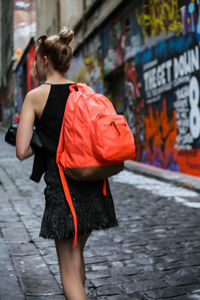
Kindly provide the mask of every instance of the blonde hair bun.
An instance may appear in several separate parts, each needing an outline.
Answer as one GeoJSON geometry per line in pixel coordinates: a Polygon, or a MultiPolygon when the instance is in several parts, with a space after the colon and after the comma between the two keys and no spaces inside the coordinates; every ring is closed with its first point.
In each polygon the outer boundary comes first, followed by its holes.
{"type": "Polygon", "coordinates": [[[68,27],[64,27],[60,32],[58,35],[52,35],[48,37],[46,36],[41,36],[38,40],[38,47],[37,51],[41,57],[48,56],[48,58],[51,62],[54,69],[62,73],[64,73],[69,69],[72,57],[72,49],[69,43],[73,40],[74,34],[72,30],[67,28],[68,27]]]}
{"type": "Polygon", "coordinates": [[[68,44],[71,42],[74,36],[74,32],[70,29],[69,29],[66,27],[65,27],[60,31],[59,36],[60,40],[65,43],[68,44]]]}

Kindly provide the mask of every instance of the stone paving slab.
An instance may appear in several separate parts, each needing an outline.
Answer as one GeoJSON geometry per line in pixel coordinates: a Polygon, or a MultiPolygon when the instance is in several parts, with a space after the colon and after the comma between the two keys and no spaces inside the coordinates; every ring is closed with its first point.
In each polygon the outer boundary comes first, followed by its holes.
{"type": "Polygon", "coordinates": [[[62,295],[58,295],[52,294],[54,295],[39,296],[41,295],[37,296],[26,296],[26,300],[63,300],[66,298],[62,295]]]}
{"type": "Polygon", "coordinates": [[[9,299],[11,300],[15,299],[20,300],[24,299],[24,294],[21,288],[16,271],[15,271],[10,255],[9,257],[7,246],[3,238],[0,238],[0,290],[0,298],[1,300],[5,300],[9,299]]]}
{"type": "Polygon", "coordinates": [[[57,282],[54,277],[50,274],[46,275],[42,274],[42,276],[40,276],[41,274],[36,275],[32,274],[31,276],[20,276],[20,280],[24,294],[28,296],[28,295],[39,296],[49,296],[53,295],[62,294],[62,292],[57,282]]]}
{"type": "Polygon", "coordinates": [[[28,242],[30,239],[28,234],[25,228],[24,227],[20,228],[16,227],[14,228],[11,227],[7,228],[2,228],[2,232],[5,239],[8,243],[16,243],[28,242]]]}
{"type": "Polygon", "coordinates": [[[28,243],[23,241],[22,243],[7,243],[8,250],[10,254],[10,255],[15,256],[22,256],[22,257],[26,256],[30,256],[36,254],[38,254],[38,250],[33,243],[29,242],[28,243]]]}

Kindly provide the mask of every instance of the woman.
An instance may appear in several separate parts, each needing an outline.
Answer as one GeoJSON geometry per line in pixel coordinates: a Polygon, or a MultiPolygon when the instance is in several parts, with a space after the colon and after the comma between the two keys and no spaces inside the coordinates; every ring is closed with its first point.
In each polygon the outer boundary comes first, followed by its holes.
{"type": "Polygon", "coordinates": [[[85,268],[83,254],[84,247],[89,236],[93,230],[106,229],[117,225],[112,196],[108,184],[107,196],[103,196],[102,191],[103,181],[83,182],[77,182],[67,177],[67,181],[77,217],[78,225],[78,240],[76,248],[72,248],[74,232],[74,228],[73,219],[67,202],[65,198],[56,162],[56,154],[64,111],[67,99],[69,95],[69,86],[74,83],[65,78],[64,74],[69,68],[72,56],[72,52],[70,43],[73,38],[73,32],[65,27],[58,35],[54,35],[49,37],[43,36],[39,38],[35,56],[35,67],[38,79],[44,83],[37,88],[29,92],[26,96],[23,104],[20,121],[17,133],[16,148],[16,154],[19,159],[23,160],[33,154],[33,150],[30,145],[34,124],[44,148],[35,152],[35,159],[31,179],[39,181],[43,172],[45,173],[44,178],[46,185],[45,192],[45,210],[43,215],[40,233],[40,237],[54,239],[58,257],[63,288],[65,296],[69,299],[86,299],[84,288],[85,276],[85,268]]]}

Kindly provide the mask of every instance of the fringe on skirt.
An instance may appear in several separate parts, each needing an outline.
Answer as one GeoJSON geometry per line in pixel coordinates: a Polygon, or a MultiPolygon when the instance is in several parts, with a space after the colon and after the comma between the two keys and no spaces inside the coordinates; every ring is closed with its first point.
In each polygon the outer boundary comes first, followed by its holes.
{"type": "MultiPolygon", "coordinates": [[[[103,181],[83,182],[78,182],[66,177],[73,203],[77,215],[78,231],[78,235],[88,233],[95,230],[107,229],[118,225],[118,222],[116,218],[113,200],[110,190],[108,180],[107,183],[107,196],[103,196],[103,181]]],[[[72,238],[74,235],[74,225],[72,215],[64,194],[63,190],[57,165],[56,165],[55,159],[49,161],[47,170],[44,176],[44,179],[46,183],[46,187],[44,191],[45,197],[45,208],[42,220],[40,235],[41,237],[51,239],[59,239],[72,238]]]]}

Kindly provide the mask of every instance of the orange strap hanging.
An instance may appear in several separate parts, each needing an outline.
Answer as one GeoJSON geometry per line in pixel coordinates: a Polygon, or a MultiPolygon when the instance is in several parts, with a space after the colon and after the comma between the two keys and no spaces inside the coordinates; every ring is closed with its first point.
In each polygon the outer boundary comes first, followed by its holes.
{"type": "Polygon", "coordinates": [[[75,232],[73,244],[73,248],[75,248],[77,244],[77,218],[75,210],[73,204],[71,196],[69,190],[67,182],[65,176],[63,168],[59,163],[58,165],[59,171],[63,188],[65,195],[66,199],[68,203],[73,217],[75,232]]]}
{"type": "Polygon", "coordinates": [[[106,179],[104,177],[103,188],[103,195],[106,196],[107,195],[106,184],[106,179]]]}
{"type": "Polygon", "coordinates": [[[59,141],[56,158],[56,162],[58,167],[61,180],[65,196],[67,202],[71,211],[73,217],[75,232],[73,244],[73,248],[75,248],[77,244],[77,218],[75,210],[73,204],[72,200],[68,186],[65,176],[63,167],[60,163],[62,153],[64,150],[64,122],[62,122],[62,124],[59,141]]]}
{"type": "MultiPolygon", "coordinates": [[[[58,165],[59,171],[62,184],[66,199],[68,203],[73,217],[75,232],[73,244],[73,248],[75,248],[77,244],[77,218],[75,210],[73,204],[72,200],[68,186],[65,176],[63,168],[59,163],[58,165]]],[[[103,186],[103,195],[105,196],[107,195],[106,184],[106,179],[104,179],[103,186]]]]}

